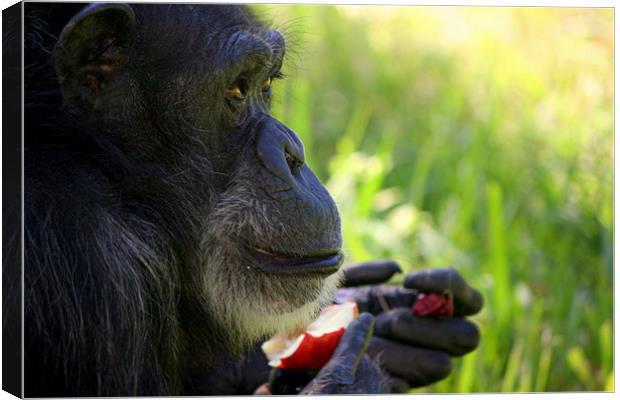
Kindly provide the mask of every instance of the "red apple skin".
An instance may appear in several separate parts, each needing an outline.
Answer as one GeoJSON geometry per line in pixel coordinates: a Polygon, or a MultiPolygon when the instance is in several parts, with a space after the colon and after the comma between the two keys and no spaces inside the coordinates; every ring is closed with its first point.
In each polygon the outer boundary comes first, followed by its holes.
{"type": "Polygon", "coordinates": [[[421,295],[413,306],[413,315],[422,317],[427,316],[433,317],[444,316],[453,316],[454,307],[452,297],[436,293],[431,293],[426,295],[421,295]]]}
{"type": "Polygon", "coordinates": [[[284,369],[319,369],[323,367],[331,357],[341,338],[345,331],[345,327],[340,329],[323,335],[318,337],[305,333],[301,343],[295,352],[290,357],[281,358],[279,368],[284,369]]]}

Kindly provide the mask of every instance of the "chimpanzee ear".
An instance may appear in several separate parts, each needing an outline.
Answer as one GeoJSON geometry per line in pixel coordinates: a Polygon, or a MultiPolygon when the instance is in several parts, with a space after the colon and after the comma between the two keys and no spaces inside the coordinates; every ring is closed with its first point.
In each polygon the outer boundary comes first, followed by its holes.
{"type": "Polygon", "coordinates": [[[135,18],[134,12],[129,5],[116,3],[96,3],[86,7],[72,18],[62,31],[54,51],[55,68],[65,102],[71,105],[93,108],[97,107],[101,89],[105,86],[107,78],[114,70],[125,55],[125,47],[132,35],[135,18]]]}

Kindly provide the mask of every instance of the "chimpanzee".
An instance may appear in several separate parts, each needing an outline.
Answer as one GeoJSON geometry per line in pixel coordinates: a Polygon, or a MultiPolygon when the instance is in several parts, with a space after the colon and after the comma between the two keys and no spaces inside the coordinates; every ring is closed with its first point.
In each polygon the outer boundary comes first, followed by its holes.
{"type": "MultiPolygon", "coordinates": [[[[251,393],[267,379],[268,365],[253,346],[275,332],[285,332],[310,321],[322,306],[344,297],[356,300],[364,313],[350,326],[329,363],[303,388],[302,393],[375,393],[428,384],[450,373],[450,358],[474,350],[479,340],[477,327],[462,318],[416,318],[410,313],[417,291],[400,287],[377,285],[398,269],[390,261],[367,264],[343,272],[339,214],[332,199],[305,162],[303,145],[293,131],[270,115],[272,82],[280,78],[286,43],[282,34],[263,25],[246,7],[233,5],[95,4],[25,3],[25,396],[123,396],[251,393]],[[348,288],[337,291],[343,280],[348,288]]],[[[451,268],[407,276],[405,286],[422,291],[452,290],[460,317],[477,312],[482,305],[482,298],[451,268]]]]}

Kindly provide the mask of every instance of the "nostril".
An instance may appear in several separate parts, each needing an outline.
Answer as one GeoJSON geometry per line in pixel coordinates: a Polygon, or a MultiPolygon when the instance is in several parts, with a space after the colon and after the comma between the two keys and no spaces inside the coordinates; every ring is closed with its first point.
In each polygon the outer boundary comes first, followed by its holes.
{"type": "Polygon", "coordinates": [[[285,159],[291,172],[293,176],[298,176],[300,171],[301,166],[303,165],[303,161],[299,160],[299,159],[292,155],[287,151],[285,151],[285,159]]]}
{"type": "Polygon", "coordinates": [[[272,174],[289,184],[295,184],[297,179],[301,179],[301,170],[305,162],[304,149],[302,143],[292,131],[278,121],[268,116],[261,119],[261,123],[256,125],[257,135],[255,147],[256,147],[256,155],[261,164],[272,174]]]}

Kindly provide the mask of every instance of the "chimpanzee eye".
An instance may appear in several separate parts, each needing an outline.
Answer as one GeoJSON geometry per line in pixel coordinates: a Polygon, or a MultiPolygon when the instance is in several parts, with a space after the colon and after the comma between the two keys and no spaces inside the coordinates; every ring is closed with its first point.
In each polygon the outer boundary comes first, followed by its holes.
{"type": "Polygon", "coordinates": [[[263,94],[269,94],[271,90],[272,78],[273,77],[268,77],[263,83],[261,87],[261,90],[263,94]]]}
{"type": "Polygon", "coordinates": [[[227,88],[225,95],[227,99],[241,101],[239,100],[244,100],[246,96],[245,92],[242,89],[239,84],[233,84],[227,88]]]}

